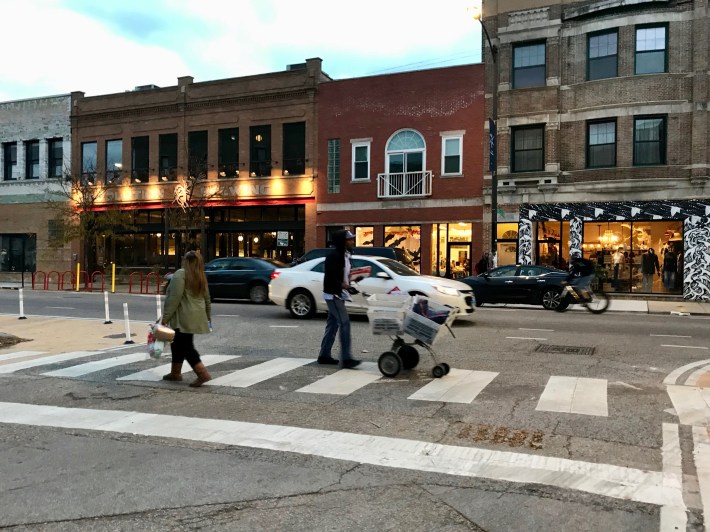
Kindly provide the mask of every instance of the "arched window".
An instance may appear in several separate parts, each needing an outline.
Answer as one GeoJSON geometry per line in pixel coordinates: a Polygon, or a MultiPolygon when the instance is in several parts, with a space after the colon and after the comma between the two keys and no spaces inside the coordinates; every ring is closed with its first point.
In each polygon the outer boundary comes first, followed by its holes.
{"type": "Polygon", "coordinates": [[[408,129],[398,131],[392,136],[387,144],[386,155],[387,173],[391,174],[415,172],[420,172],[424,171],[425,165],[426,145],[424,139],[420,133],[414,130],[408,129]]]}

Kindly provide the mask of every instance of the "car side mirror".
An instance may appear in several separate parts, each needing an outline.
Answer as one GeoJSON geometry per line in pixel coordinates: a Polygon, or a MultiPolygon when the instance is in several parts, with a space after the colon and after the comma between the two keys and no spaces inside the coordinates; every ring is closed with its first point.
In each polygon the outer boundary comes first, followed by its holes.
{"type": "Polygon", "coordinates": [[[383,272],[379,272],[376,274],[376,278],[387,280],[391,279],[391,278],[387,273],[383,272]]]}

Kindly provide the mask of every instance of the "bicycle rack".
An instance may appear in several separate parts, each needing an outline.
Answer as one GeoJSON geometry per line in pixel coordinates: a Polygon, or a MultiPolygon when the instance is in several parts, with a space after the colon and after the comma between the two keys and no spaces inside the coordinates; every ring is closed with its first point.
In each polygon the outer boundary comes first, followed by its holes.
{"type": "Polygon", "coordinates": [[[132,272],[129,276],[129,294],[132,294],[133,277],[137,275],[139,279],[139,293],[142,293],[143,285],[143,274],[140,272],[132,272]]]}
{"type": "Polygon", "coordinates": [[[149,294],[149,285],[151,277],[155,277],[157,282],[156,287],[156,294],[160,294],[160,275],[155,272],[151,272],[146,275],[145,280],[145,290],[141,289],[141,293],[145,294],[149,294]]]}
{"type": "Polygon", "coordinates": [[[51,280],[52,274],[55,273],[57,274],[57,290],[61,290],[62,288],[62,274],[57,271],[54,270],[48,273],[47,272],[47,277],[44,282],[44,288],[45,290],[49,290],[49,284],[51,280]]]}
{"type": "Polygon", "coordinates": [[[43,275],[43,289],[46,290],[48,289],[47,276],[47,274],[43,271],[39,270],[35,272],[34,272],[32,276],[32,290],[35,290],[36,275],[41,274],[43,275]]]}

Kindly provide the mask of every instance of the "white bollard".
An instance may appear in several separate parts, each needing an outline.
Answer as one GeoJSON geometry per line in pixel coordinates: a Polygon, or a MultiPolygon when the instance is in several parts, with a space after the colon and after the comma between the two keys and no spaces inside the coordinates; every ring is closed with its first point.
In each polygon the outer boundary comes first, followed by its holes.
{"type": "Polygon", "coordinates": [[[17,318],[21,320],[23,319],[27,319],[27,318],[24,313],[24,300],[23,289],[19,289],[19,318],[17,318]]]}
{"type": "Polygon", "coordinates": [[[104,295],[105,315],[105,320],[104,324],[112,324],[112,322],[110,319],[109,311],[109,307],[108,292],[104,290],[104,295]]]}
{"type": "Polygon", "coordinates": [[[135,342],[131,339],[130,324],[128,310],[128,303],[123,303],[124,318],[125,326],[125,330],[126,340],[123,344],[134,344],[135,342]]]}
{"type": "Polygon", "coordinates": [[[162,315],[161,301],[161,297],[160,294],[156,294],[156,303],[157,313],[156,320],[159,321],[162,315]]]}

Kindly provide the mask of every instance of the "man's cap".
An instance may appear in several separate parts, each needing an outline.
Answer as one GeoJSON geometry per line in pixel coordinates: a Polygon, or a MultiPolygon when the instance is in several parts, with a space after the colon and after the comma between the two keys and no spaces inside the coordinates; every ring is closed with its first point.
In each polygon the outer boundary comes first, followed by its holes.
{"type": "Polygon", "coordinates": [[[356,235],[351,232],[348,230],[346,230],[345,233],[345,240],[351,240],[356,239],[356,235]]]}

